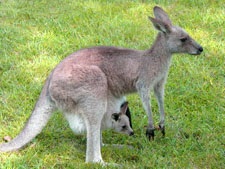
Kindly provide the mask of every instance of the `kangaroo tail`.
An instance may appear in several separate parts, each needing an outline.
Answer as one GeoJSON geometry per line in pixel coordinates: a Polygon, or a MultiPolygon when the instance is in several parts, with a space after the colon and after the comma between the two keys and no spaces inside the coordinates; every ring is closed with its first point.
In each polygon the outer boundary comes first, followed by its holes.
{"type": "Polygon", "coordinates": [[[31,115],[26,123],[25,127],[23,129],[14,139],[7,143],[1,144],[0,147],[0,152],[16,151],[17,150],[22,148],[23,147],[39,134],[46,125],[50,118],[55,108],[54,103],[52,103],[50,98],[48,95],[49,78],[46,82],[44,87],[43,88],[40,96],[31,115]]]}

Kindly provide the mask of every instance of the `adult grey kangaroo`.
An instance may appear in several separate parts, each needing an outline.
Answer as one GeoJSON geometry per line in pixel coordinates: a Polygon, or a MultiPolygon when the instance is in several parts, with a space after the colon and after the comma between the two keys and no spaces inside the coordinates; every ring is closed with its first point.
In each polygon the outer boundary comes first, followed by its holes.
{"type": "Polygon", "coordinates": [[[135,92],[139,94],[148,117],[148,125],[146,133],[150,140],[154,138],[154,126],[150,104],[150,89],[153,88],[158,101],[160,116],[159,126],[164,135],[165,131],[164,125],[165,121],[164,105],[164,85],[166,81],[172,54],[177,53],[186,53],[194,55],[199,55],[204,49],[188,35],[184,30],[177,26],[173,26],[171,21],[166,13],[161,8],[156,6],[154,9],[155,18],[149,17],[154,26],[159,32],[153,46],[149,49],[142,51],[141,50],[127,49],[115,47],[94,47],[80,50],[72,54],[59,63],[51,73],[46,82],[39,99],[33,111],[31,116],[22,132],[15,139],[8,143],[0,146],[0,151],[6,151],[20,148],[38,134],[46,124],[50,116],[51,112],[57,108],[63,111],[68,118],[77,114],[83,119],[87,132],[86,162],[103,162],[100,147],[101,128],[103,119],[106,114],[111,114],[117,111],[122,99],[124,95],[135,92]],[[13,148],[14,144],[16,144],[17,148],[13,148]],[[33,128],[36,131],[32,133],[33,128]],[[24,135],[24,137],[19,136],[24,135]]]}

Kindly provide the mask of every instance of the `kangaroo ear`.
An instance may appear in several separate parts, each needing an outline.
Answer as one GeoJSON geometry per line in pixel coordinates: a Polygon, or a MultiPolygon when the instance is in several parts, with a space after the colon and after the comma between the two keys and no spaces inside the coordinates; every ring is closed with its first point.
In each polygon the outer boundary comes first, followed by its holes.
{"type": "Polygon", "coordinates": [[[124,102],[121,106],[120,110],[121,108],[120,113],[125,114],[126,114],[126,113],[128,106],[128,102],[124,102]]]}
{"type": "Polygon", "coordinates": [[[169,17],[165,11],[161,8],[157,6],[155,6],[153,10],[154,10],[154,14],[156,19],[161,21],[169,25],[170,26],[172,26],[172,23],[169,17]]]}
{"type": "Polygon", "coordinates": [[[171,28],[170,25],[169,25],[166,23],[160,20],[150,17],[149,16],[149,20],[153,23],[153,26],[159,31],[166,33],[170,33],[171,32],[171,28]]]}
{"type": "Polygon", "coordinates": [[[120,115],[118,114],[120,113],[113,113],[111,117],[113,120],[118,121],[120,115]]]}

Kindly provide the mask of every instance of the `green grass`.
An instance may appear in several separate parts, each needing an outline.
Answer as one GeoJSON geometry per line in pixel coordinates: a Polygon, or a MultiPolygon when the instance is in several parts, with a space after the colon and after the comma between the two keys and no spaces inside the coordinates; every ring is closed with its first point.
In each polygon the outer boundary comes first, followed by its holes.
{"type": "MultiPolygon", "coordinates": [[[[129,137],[109,131],[104,132],[103,141],[108,144],[123,144],[133,145],[133,149],[126,148],[118,149],[111,146],[102,148],[102,155],[105,162],[117,163],[128,169],[167,168],[225,168],[225,137],[224,133],[225,123],[225,17],[225,9],[223,1],[216,1],[204,0],[200,1],[186,0],[176,1],[156,0],[152,1],[98,0],[77,1],[67,0],[30,1],[20,0],[0,0],[0,139],[7,135],[14,137],[19,133],[30,114],[38,97],[44,82],[50,71],[67,55],[81,48],[98,45],[119,46],[138,49],[148,49],[157,34],[146,16],[153,16],[152,9],[156,4],[163,7],[169,14],[173,22],[188,31],[204,48],[204,53],[199,56],[178,55],[174,56],[166,87],[165,98],[165,106],[167,114],[166,129],[166,137],[162,138],[160,133],[156,133],[155,141],[149,142],[145,136],[145,127],[147,123],[147,117],[142,107],[139,97],[135,94],[128,96],[130,107],[133,113],[133,118],[135,137],[129,137]]],[[[85,158],[86,141],[85,136],[74,136],[61,114],[56,113],[41,134],[36,138],[24,149],[17,152],[0,154],[0,169],[51,168],[100,168],[100,165],[84,164],[85,158]]],[[[156,100],[152,99],[155,122],[158,122],[158,116],[156,100]]]]}

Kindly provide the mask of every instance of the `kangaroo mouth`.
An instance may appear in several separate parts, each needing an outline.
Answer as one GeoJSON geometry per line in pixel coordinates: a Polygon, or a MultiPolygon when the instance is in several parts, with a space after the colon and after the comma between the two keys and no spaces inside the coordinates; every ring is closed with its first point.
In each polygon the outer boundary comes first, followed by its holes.
{"type": "Polygon", "coordinates": [[[190,53],[190,55],[200,55],[202,53],[198,51],[199,52],[194,53],[190,53]]]}

